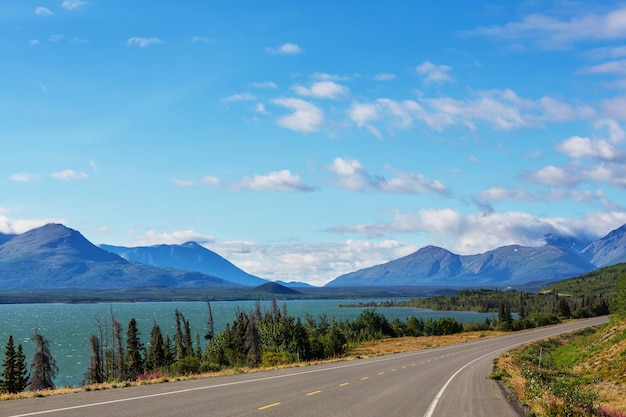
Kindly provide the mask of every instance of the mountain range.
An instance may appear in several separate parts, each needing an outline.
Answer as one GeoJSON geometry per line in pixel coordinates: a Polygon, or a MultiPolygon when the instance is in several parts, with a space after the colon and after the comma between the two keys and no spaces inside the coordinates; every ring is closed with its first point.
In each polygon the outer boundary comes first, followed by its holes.
{"type": "Polygon", "coordinates": [[[458,255],[438,247],[428,246],[402,258],[339,276],[326,285],[340,287],[361,286],[434,285],[515,287],[535,282],[548,283],[579,275],[606,266],[626,262],[626,224],[601,238],[590,243],[575,239],[566,239],[553,236],[545,236],[546,245],[541,247],[527,247],[516,245],[505,246],[477,255],[458,255]]]}
{"type": "Polygon", "coordinates": [[[193,271],[186,271],[170,268],[161,268],[128,261],[117,255],[95,246],[80,233],[59,224],[49,224],[19,235],[2,235],[0,249],[0,289],[5,290],[57,289],[112,289],[155,286],[179,286],[183,287],[198,286],[235,286],[236,284],[218,277],[193,271]]]}
{"type": "MultiPolygon", "coordinates": [[[[0,234],[0,290],[55,289],[117,289],[155,286],[168,287],[248,287],[265,285],[271,281],[247,273],[216,253],[194,242],[188,242],[181,245],[163,245],[131,247],[92,244],[77,231],[58,224],[49,224],[18,235],[0,234]]],[[[626,262],[626,224],[595,241],[589,243],[579,239],[545,235],[546,246],[541,247],[505,246],[478,255],[458,255],[439,247],[427,246],[405,257],[339,276],[325,286],[330,287],[404,286],[471,287],[517,287],[539,282],[548,283],[579,275],[606,266],[626,262]]],[[[286,285],[293,287],[304,286],[308,284],[293,282],[286,285]]]]}

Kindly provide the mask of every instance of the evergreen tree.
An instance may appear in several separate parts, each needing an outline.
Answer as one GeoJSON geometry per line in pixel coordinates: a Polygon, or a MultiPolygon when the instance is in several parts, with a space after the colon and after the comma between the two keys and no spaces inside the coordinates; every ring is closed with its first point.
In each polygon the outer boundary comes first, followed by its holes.
{"type": "Polygon", "coordinates": [[[144,364],[142,354],[144,348],[139,338],[139,332],[136,320],[133,317],[129,322],[126,334],[126,348],[125,363],[126,377],[131,380],[135,380],[144,370],[144,364]]]}
{"type": "Polygon", "coordinates": [[[153,371],[158,370],[166,366],[166,356],[165,351],[166,347],[163,338],[160,328],[156,321],[154,321],[150,337],[150,344],[146,359],[146,364],[149,369],[153,371]]]}
{"type": "Polygon", "coordinates": [[[210,301],[208,295],[205,295],[205,299],[207,304],[208,312],[207,328],[207,332],[204,337],[208,341],[212,340],[215,335],[214,330],[214,320],[211,307],[210,301]]]}
{"type": "Polygon", "coordinates": [[[28,383],[28,374],[24,355],[21,343],[15,350],[15,347],[12,335],[9,336],[5,350],[5,358],[2,364],[3,371],[2,372],[0,382],[0,392],[17,393],[24,391],[28,383]]]}
{"type": "Polygon", "coordinates": [[[570,318],[571,316],[571,310],[569,304],[565,298],[564,297],[560,297],[557,306],[557,314],[559,317],[570,318]]]}
{"type": "Polygon", "coordinates": [[[58,368],[55,360],[50,353],[48,340],[36,331],[33,337],[35,344],[35,353],[31,365],[30,391],[35,391],[55,388],[53,380],[58,372],[58,368]]]}

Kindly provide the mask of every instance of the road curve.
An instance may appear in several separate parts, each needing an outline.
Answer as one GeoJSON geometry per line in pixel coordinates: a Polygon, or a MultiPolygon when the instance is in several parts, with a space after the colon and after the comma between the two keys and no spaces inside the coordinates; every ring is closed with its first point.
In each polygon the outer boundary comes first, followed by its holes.
{"type": "Polygon", "coordinates": [[[350,361],[153,385],[0,402],[0,416],[11,417],[42,416],[58,417],[89,416],[93,417],[116,416],[182,416],[316,416],[422,416],[427,417],[456,416],[505,417],[518,415],[497,384],[486,377],[491,373],[493,358],[520,344],[607,322],[607,317],[599,317],[471,342],[431,349],[350,361]]]}

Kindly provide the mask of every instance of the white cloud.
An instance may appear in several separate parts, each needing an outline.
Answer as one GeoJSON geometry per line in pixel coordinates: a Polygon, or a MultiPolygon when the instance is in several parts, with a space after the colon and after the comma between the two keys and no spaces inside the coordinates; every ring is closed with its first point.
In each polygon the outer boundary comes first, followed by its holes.
{"type": "Polygon", "coordinates": [[[597,48],[585,54],[589,58],[598,60],[609,59],[613,59],[617,58],[626,57],[626,46],[620,46],[618,47],[605,47],[597,48]]]}
{"type": "Polygon", "coordinates": [[[246,93],[235,94],[228,97],[222,99],[221,101],[224,102],[229,102],[248,101],[252,101],[257,99],[254,95],[248,92],[244,92],[246,93]]]}
{"type": "Polygon", "coordinates": [[[184,188],[190,188],[195,187],[195,183],[193,181],[187,180],[175,179],[171,179],[170,182],[184,188]]]}
{"type": "Polygon", "coordinates": [[[214,237],[196,232],[192,230],[188,230],[169,232],[157,232],[150,230],[142,236],[135,236],[135,245],[142,246],[148,246],[160,244],[181,244],[192,241],[202,244],[214,242],[214,237]]]}
{"type": "Polygon", "coordinates": [[[608,139],[613,143],[618,143],[622,142],[626,138],[626,134],[619,124],[615,121],[610,119],[602,119],[594,122],[594,127],[601,129],[605,128],[608,132],[608,139]]]}
{"type": "Polygon", "coordinates": [[[560,49],[567,48],[578,42],[594,40],[617,40],[626,38],[626,8],[620,8],[601,15],[589,13],[579,15],[569,20],[564,20],[540,14],[534,14],[526,16],[520,21],[508,23],[500,26],[480,27],[467,33],[511,41],[526,41],[531,42],[543,49],[560,49]]]}
{"type": "Polygon", "coordinates": [[[67,220],[58,218],[38,219],[12,219],[3,214],[8,211],[0,207],[0,233],[9,234],[21,234],[49,223],[56,223],[67,224],[67,220]]]}
{"type": "Polygon", "coordinates": [[[65,35],[59,34],[54,34],[50,36],[49,39],[50,42],[59,42],[65,39],[65,35]]]}
{"type": "Polygon", "coordinates": [[[347,97],[349,94],[349,88],[331,81],[321,81],[312,84],[310,87],[298,86],[294,86],[293,89],[297,94],[308,97],[328,99],[339,99],[347,97]]]}
{"type": "Polygon", "coordinates": [[[450,76],[451,67],[446,65],[436,65],[428,61],[425,61],[416,68],[417,73],[424,76],[424,81],[426,84],[437,83],[449,82],[454,81],[454,78],[450,76]]]}
{"type": "Polygon", "coordinates": [[[336,175],[336,185],[343,188],[353,191],[375,191],[388,193],[405,194],[413,194],[434,193],[442,195],[446,195],[449,193],[445,186],[439,181],[426,178],[422,173],[416,173],[394,172],[395,176],[389,180],[382,176],[377,175],[375,176],[370,175],[362,164],[356,160],[349,160],[338,157],[334,159],[333,163],[328,169],[336,175]]]}
{"type": "MultiPolygon", "coordinates": [[[[573,106],[549,97],[542,97],[536,100],[519,97],[513,90],[485,90],[472,92],[468,99],[457,99],[449,97],[428,98],[423,96],[416,100],[398,101],[386,98],[382,98],[369,102],[353,103],[349,111],[349,118],[360,127],[370,127],[375,120],[384,120],[393,128],[407,129],[417,122],[422,122],[432,129],[440,131],[449,126],[460,125],[475,131],[480,123],[499,130],[508,130],[534,126],[541,126],[549,122],[560,122],[576,120],[588,120],[595,116],[594,110],[587,106],[573,106]]],[[[612,105],[617,109],[619,104],[612,105]]],[[[626,111],[621,111],[626,115],[626,111]]]]}
{"type": "Polygon", "coordinates": [[[298,45],[294,43],[285,43],[278,47],[267,47],[266,52],[276,55],[297,55],[302,53],[302,49],[298,45]]]}
{"type": "Polygon", "coordinates": [[[573,158],[582,158],[586,157],[591,158],[598,158],[608,160],[614,159],[621,156],[617,149],[614,148],[612,144],[604,140],[592,139],[574,136],[557,145],[557,150],[573,158]]]}
{"type": "Polygon", "coordinates": [[[29,41],[29,45],[33,46],[38,45],[40,44],[40,40],[37,39],[33,39],[29,41]]]}
{"type": "Polygon", "coordinates": [[[49,175],[55,179],[69,181],[89,178],[87,174],[83,172],[77,172],[70,169],[68,169],[63,171],[57,172],[56,172],[49,175]]]}
{"type": "Polygon", "coordinates": [[[301,99],[293,98],[280,98],[272,100],[273,104],[293,110],[293,113],[287,116],[283,116],[277,120],[279,125],[292,130],[307,133],[317,131],[324,121],[324,115],[321,109],[311,103],[301,99]]]}
{"type": "Polygon", "coordinates": [[[261,191],[303,192],[308,192],[315,191],[317,187],[303,183],[300,179],[298,175],[293,174],[288,170],[282,170],[263,175],[256,175],[251,178],[247,177],[241,180],[240,187],[247,189],[261,191]]]}
{"type": "Polygon", "coordinates": [[[380,117],[380,112],[378,106],[374,103],[353,103],[349,111],[349,115],[350,119],[356,123],[360,127],[368,125],[368,122],[376,120],[380,117]]]}
{"type": "Polygon", "coordinates": [[[580,73],[595,74],[609,74],[626,75],[626,59],[622,60],[615,60],[596,65],[583,68],[579,71],[580,73]]]}
{"type": "Polygon", "coordinates": [[[528,173],[524,176],[528,181],[540,184],[564,186],[571,186],[579,182],[580,180],[579,176],[574,174],[571,169],[553,166],[550,165],[528,173]]]}
{"type": "Polygon", "coordinates": [[[289,281],[302,281],[305,276],[305,281],[313,285],[321,286],[342,274],[382,263],[405,256],[417,250],[416,246],[403,244],[393,240],[387,240],[376,242],[357,240],[347,240],[342,243],[298,243],[291,242],[283,244],[260,244],[252,242],[239,242],[235,241],[217,242],[209,247],[247,272],[267,279],[289,281]]]}
{"type": "Polygon", "coordinates": [[[53,15],[53,12],[47,8],[46,7],[38,6],[35,10],[35,14],[39,15],[48,16],[53,15]]]}
{"type": "Polygon", "coordinates": [[[80,0],[63,0],[62,5],[62,7],[68,10],[75,10],[87,4],[88,4],[88,2],[80,0]]]}
{"type": "Polygon", "coordinates": [[[264,103],[257,103],[255,107],[255,111],[260,114],[266,115],[270,113],[266,110],[264,103]]]}
{"type": "Polygon", "coordinates": [[[462,255],[479,254],[505,245],[518,244],[525,246],[540,246],[544,245],[543,236],[549,233],[562,236],[575,236],[591,239],[602,237],[612,230],[626,223],[626,212],[598,212],[587,215],[584,219],[574,220],[561,218],[537,217],[527,213],[517,212],[506,212],[463,216],[458,212],[451,209],[423,209],[413,213],[396,212],[389,223],[362,224],[336,227],[328,231],[339,233],[355,233],[371,237],[397,233],[415,233],[426,234],[428,243],[442,247],[462,255]]]}
{"type": "Polygon", "coordinates": [[[16,182],[30,182],[34,181],[39,180],[40,176],[31,174],[23,173],[18,173],[10,176],[10,180],[16,182]]]}
{"type": "Polygon", "coordinates": [[[502,187],[492,187],[479,193],[477,197],[482,200],[493,202],[500,201],[508,200],[521,201],[533,201],[534,199],[530,194],[523,190],[515,190],[502,187]]]}
{"type": "Polygon", "coordinates": [[[212,186],[220,186],[220,182],[221,183],[219,178],[212,176],[204,176],[203,178],[202,176],[201,182],[204,184],[212,186]]]}
{"type": "Polygon", "coordinates": [[[622,120],[626,120],[626,96],[621,96],[611,99],[605,100],[603,104],[604,110],[608,116],[617,119],[622,120]]]}
{"type": "Polygon", "coordinates": [[[145,48],[151,45],[157,45],[162,44],[162,42],[159,38],[155,37],[131,37],[126,41],[127,45],[132,46],[137,46],[143,48],[145,48]]]}

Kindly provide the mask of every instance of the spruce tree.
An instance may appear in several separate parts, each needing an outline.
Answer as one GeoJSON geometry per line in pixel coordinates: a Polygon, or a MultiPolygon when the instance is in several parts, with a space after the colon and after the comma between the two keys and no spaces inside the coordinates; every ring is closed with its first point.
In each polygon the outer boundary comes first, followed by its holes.
{"type": "Polygon", "coordinates": [[[35,352],[31,366],[30,390],[35,391],[55,388],[53,380],[58,372],[58,368],[55,360],[50,353],[48,340],[36,331],[33,337],[35,344],[35,352]]]}
{"type": "Polygon", "coordinates": [[[154,321],[150,337],[150,343],[146,358],[146,365],[149,370],[154,371],[161,369],[167,365],[166,358],[166,348],[160,328],[156,321],[154,321]]]}
{"type": "Polygon", "coordinates": [[[15,347],[12,335],[9,336],[5,350],[5,358],[2,364],[3,371],[2,372],[0,382],[0,391],[10,393],[18,393],[24,391],[28,383],[28,375],[25,358],[21,343],[15,350],[15,347]]]}
{"type": "Polygon", "coordinates": [[[143,346],[139,338],[139,332],[136,320],[131,317],[126,334],[126,352],[125,361],[126,377],[131,380],[135,380],[143,372],[144,364],[142,356],[143,346]]]}

